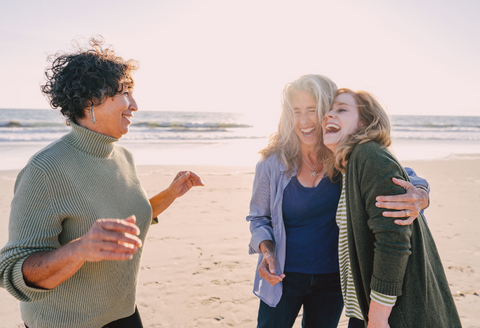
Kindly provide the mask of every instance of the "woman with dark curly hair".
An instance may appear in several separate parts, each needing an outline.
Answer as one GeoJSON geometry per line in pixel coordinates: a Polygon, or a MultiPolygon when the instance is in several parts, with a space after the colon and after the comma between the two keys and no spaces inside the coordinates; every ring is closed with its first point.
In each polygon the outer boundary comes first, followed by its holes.
{"type": "Polygon", "coordinates": [[[137,278],[141,255],[141,247],[149,227],[156,217],[192,187],[203,185],[201,179],[193,172],[179,172],[168,188],[149,199],[138,179],[132,154],[126,149],[115,144],[129,129],[134,112],[139,109],[133,96],[134,82],[131,75],[139,66],[135,60],[125,61],[110,48],[102,48],[103,40],[90,39],[90,49],[80,49],[75,53],[54,55],[52,66],[46,70],[47,83],[41,88],[53,108],[60,108],[72,131],[33,156],[17,178],[10,214],[8,243],[0,252],[0,284],[21,302],[21,315],[27,327],[142,327],[135,300],[137,278]]]}

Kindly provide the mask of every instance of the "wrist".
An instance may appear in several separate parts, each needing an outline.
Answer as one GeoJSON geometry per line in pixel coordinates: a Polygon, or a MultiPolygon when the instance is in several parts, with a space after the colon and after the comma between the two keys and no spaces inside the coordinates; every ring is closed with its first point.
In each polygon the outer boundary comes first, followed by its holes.
{"type": "Polygon", "coordinates": [[[273,256],[274,256],[275,251],[273,242],[270,240],[265,240],[260,243],[259,248],[262,253],[262,254],[265,258],[266,257],[268,252],[269,253],[273,256]]]}
{"type": "Polygon", "coordinates": [[[420,185],[416,185],[417,191],[419,191],[422,195],[424,199],[426,199],[423,203],[422,209],[426,209],[430,205],[430,201],[429,196],[428,189],[426,186],[420,185]]]}
{"type": "Polygon", "coordinates": [[[393,306],[388,306],[377,302],[373,299],[371,299],[370,303],[370,307],[368,315],[368,320],[375,323],[388,323],[388,319],[392,310],[393,306]]]}
{"type": "Polygon", "coordinates": [[[85,236],[76,239],[63,246],[65,248],[63,249],[68,249],[68,251],[67,255],[70,259],[71,262],[82,263],[80,264],[86,263],[88,259],[84,250],[83,240],[84,241],[85,240],[85,236]]]}

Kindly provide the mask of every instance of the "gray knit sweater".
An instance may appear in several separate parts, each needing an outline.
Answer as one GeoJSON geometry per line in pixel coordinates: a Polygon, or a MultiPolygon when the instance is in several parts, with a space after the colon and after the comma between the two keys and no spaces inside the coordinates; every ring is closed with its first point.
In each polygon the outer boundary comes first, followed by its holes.
{"type": "Polygon", "coordinates": [[[8,243],[0,252],[0,285],[21,301],[21,314],[24,321],[30,328],[41,327],[101,327],[108,323],[134,313],[137,278],[142,250],[138,251],[131,261],[116,261],[87,262],[69,279],[54,289],[46,290],[28,287],[23,280],[22,264],[29,255],[36,252],[54,250],[84,235],[98,218],[115,218],[124,219],[134,214],[141,232],[138,238],[144,240],[152,219],[152,210],[146,194],[138,179],[132,155],[128,150],[114,144],[119,139],[103,136],[72,123],[71,132],[34,155],[17,177],[14,198],[11,205],[8,243]]]}

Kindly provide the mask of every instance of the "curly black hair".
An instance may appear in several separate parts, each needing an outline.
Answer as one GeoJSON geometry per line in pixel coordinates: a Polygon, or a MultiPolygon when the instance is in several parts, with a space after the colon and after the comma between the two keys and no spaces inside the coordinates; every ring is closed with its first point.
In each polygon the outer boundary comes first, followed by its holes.
{"type": "Polygon", "coordinates": [[[122,57],[116,56],[111,46],[103,48],[104,40],[102,36],[98,36],[89,40],[90,48],[82,48],[76,40],[71,43],[79,50],[74,53],[59,53],[49,56],[48,60],[52,63],[51,67],[47,67],[45,71],[46,83],[41,86],[41,91],[49,100],[50,106],[55,109],[59,108],[62,115],[66,117],[68,121],[76,122],[85,116],[85,109],[93,105],[103,104],[107,97],[112,97],[122,92],[124,88],[133,89],[134,81],[130,75],[139,67],[138,62],[132,59],[125,61],[122,57]]]}

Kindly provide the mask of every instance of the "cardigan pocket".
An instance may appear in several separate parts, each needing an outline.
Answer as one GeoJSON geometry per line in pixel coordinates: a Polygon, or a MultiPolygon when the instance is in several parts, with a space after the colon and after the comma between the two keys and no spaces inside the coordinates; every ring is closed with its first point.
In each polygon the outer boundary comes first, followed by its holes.
{"type": "Polygon", "coordinates": [[[408,327],[403,315],[400,307],[396,306],[394,306],[391,313],[388,321],[391,328],[395,328],[408,327]]]}

